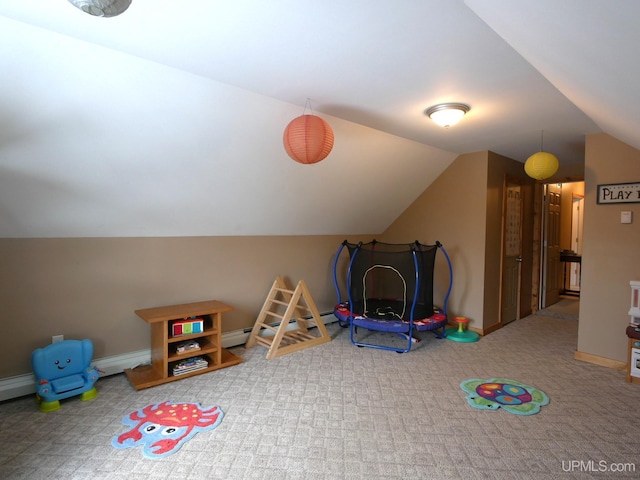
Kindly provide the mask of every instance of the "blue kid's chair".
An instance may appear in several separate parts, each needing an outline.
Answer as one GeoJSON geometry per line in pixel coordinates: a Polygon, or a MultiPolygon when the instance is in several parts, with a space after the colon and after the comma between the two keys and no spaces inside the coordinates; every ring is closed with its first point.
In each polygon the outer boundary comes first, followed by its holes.
{"type": "Polygon", "coordinates": [[[32,366],[36,381],[37,397],[41,402],[39,411],[48,412],[61,408],[59,400],[81,394],[81,400],[91,400],[97,396],[97,392],[94,386],[99,377],[98,370],[90,365],[93,355],[93,343],[88,339],[82,340],[66,340],[51,344],[43,348],[39,348],[32,353],[32,366]]]}

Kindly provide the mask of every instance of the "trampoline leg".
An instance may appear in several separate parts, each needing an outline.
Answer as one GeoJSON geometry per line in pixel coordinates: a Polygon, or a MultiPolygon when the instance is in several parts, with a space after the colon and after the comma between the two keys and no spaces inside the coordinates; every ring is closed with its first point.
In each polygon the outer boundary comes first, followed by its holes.
{"type": "Polygon", "coordinates": [[[399,333],[396,335],[398,335],[408,341],[409,341],[410,338],[411,343],[415,344],[420,342],[420,339],[417,338],[413,336],[410,337],[408,334],[404,333],[399,333]]]}
{"type": "Polygon", "coordinates": [[[432,331],[436,337],[436,338],[441,339],[446,338],[447,335],[446,324],[441,327],[440,328],[440,333],[438,333],[438,329],[433,329],[432,331]]]}

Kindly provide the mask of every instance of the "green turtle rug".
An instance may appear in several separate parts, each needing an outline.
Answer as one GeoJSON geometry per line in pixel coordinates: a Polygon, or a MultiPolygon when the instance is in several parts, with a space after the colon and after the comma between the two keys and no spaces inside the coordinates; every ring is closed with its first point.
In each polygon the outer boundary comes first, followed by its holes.
{"type": "Polygon", "coordinates": [[[463,381],[460,385],[461,389],[467,393],[467,401],[471,407],[484,410],[496,410],[500,408],[517,415],[532,415],[538,413],[543,406],[549,405],[549,397],[542,391],[520,382],[508,379],[499,378],[485,379],[471,379],[463,381]]]}

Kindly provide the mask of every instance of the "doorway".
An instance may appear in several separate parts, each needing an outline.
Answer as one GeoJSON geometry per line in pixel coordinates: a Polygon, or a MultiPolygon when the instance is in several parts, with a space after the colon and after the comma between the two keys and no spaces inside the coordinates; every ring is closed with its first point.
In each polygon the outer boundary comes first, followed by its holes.
{"type": "Polygon", "coordinates": [[[579,296],[581,277],[582,236],[584,212],[584,181],[560,183],[542,185],[542,209],[540,233],[540,264],[539,279],[540,283],[538,309],[544,309],[555,304],[567,296],[579,296]]]}
{"type": "Polygon", "coordinates": [[[583,225],[584,213],[584,196],[572,192],[571,248],[571,252],[576,254],[576,257],[581,260],[578,262],[571,262],[567,267],[569,270],[568,281],[568,285],[565,284],[565,289],[571,292],[577,292],[579,296],[581,281],[581,268],[582,246],[583,225]]]}

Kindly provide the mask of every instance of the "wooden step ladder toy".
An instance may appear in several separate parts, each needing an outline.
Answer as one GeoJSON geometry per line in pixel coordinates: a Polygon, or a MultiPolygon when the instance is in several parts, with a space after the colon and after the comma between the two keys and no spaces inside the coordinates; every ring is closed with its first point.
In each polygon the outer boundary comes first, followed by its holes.
{"type": "Polygon", "coordinates": [[[268,347],[267,360],[331,341],[331,337],[327,331],[318,310],[304,281],[300,279],[294,291],[290,289],[279,275],[274,282],[250,335],[245,347],[251,348],[258,344],[268,347]],[[293,318],[297,324],[297,329],[287,330],[293,318]],[[263,330],[274,333],[263,336],[260,335],[263,330]],[[315,331],[309,331],[313,327],[318,327],[315,331]]]}

